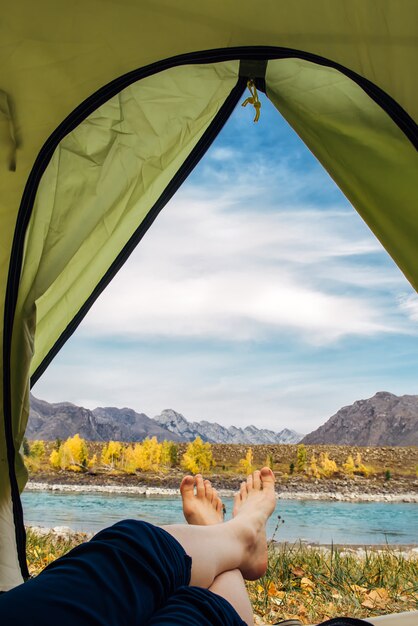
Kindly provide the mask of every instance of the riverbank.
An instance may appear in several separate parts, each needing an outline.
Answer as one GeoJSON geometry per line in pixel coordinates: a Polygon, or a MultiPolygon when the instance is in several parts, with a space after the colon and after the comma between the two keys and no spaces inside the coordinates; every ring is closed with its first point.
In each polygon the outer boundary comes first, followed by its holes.
{"type": "MultiPolygon", "coordinates": [[[[271,547],[278,551],[285,551],[302,547],[312,551],[318,551],[325,555],[329,555],[332,552],[338,552],[339,557],[353,556],[363,559],[370,553],[383,554],[389,553],[407,559],[414,559],[418,560],[418,546],[415,544],[369,544],[365,545],[361,544],[331,544],[312,543],[304,540],[300,540],[293,542],[272,540],[270,543],[271,547]]],[[[75,530],[68,526],[57,526],[53,527],[35,526],[30,525],[26,527],[27,532],[39,538],[47,538],[54,542],[65,541],[78,542],[88,541],[95,533],[82,532],[75,530]]]]}
{"type": "MultiPolygon", "coordinates": [[[[277,476],[276,492],[278,497],[290,500],[320,500],[358,502],[395,502],[418,503],[418,479],[401,479],[386,481],[356,477],[352,479],[322,480],[309,481],[298,478],[283,480],[277,476]]],[[[178,487],[182,474],[178,473],[165,476],[154,475],[146,476],[106,475],[77,474],[66,472],[55,475],[47,474],[36,475],[28,483],[25,489],[33,491],[59,491],[71,493],[104,493],[133,494],[145,497],[163,495],[179,495],[178,487]]],[[[238,488],[240,479],[215,475],[207,476],[224,497],[232,495],[238,488]]]]}

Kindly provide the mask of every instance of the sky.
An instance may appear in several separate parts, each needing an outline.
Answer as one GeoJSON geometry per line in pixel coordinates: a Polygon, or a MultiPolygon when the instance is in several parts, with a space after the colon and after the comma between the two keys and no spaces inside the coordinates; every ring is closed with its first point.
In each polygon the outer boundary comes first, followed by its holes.
{"type": "Polygon", "coordinates": [[[169,407],[181,413],[189,420],[206,420],[243,427],[250,424],[275,430],[290,428],[304,434],[314,430],[342,407],[383,390],[398,394],[418,394],[418,299],[412,287],[316,159],[263,95],[260,121],[253,123],[253,108],[238,106],[211,148],[155,222],[133,254],[89,312],[80,326],[32,390],[35,396],[51,402],[69,401],[90,409],[99,406],[127,406],[152,417],[169,407]]]}

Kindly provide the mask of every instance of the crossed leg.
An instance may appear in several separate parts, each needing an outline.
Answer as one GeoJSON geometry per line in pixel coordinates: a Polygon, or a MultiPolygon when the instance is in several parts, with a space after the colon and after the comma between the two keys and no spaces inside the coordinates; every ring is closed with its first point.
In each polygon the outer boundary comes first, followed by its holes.
{"type": "MultiPolygon", "coordinates": [[[[276,505],[274,486],[274,476],[270,469],[266,467],[247,478],[247,494],[235,499],[235,515],[233,519],[222,524],[214,523],[207,525],[170,525],[162,528],[170,534],[181,544],[185,551],[192,559],[191,579],[190,584],[206,588],[210,588],[216,577],[223,573],[238,569],[246,580],[256,580],[265,573],[267,565],[267,546],[265,525],[276,505]]],[[[204,498],[195,497],[196,507],[201,511],[203,506],[208,508],[204,498]]],[[[192,498],[192,488],[190,484],[188,495],[186,489],[182,489],[183,500],[192,498]]]]}
{"type": "MultiPolygon", "coordinates": [[[[194,477],[186,476],[183,480],[180,488],[183,502],[183,509],[186,520],[189,524],[200,525],[214,525],[223,522],[223,508],[221,500],[209,481],[203,481],[201,474],[194,477]]],[[[253,624],[253,613],[241,571],[237,568],[220,573],[209,587],[210,591],[226,599],[234,608],[243,621],[249,625],[253,624]]],[[[272,473],[265,467],[261,472],[257,471],[248,477],[246,481],[241,484],[240,491],[235,495],[233,515],[237,517],[246,500],[250,499],[249,505],[254,506],[256,501],[260,503],[261,499],[257,492],[265,491],[263,495],[271,505],[271,497],[274,493],[274,479],[272,473]]],[[[258,559],[264,564],[261,554],[265,549],[263,537],[263,548],[258,550],[258,559]]]]}
{"type": "Polygon", "coordinates": [[[240,601],[235,599],[231,575],[240,580],[237,569],[244,578],[255,579],[264,573],[266,566],[266,549],[265,524],[275,505],[274,479],[270,470],[266,468],[247,481],[247,497],[242,498],[233,520],[217,524],[219,517],[210,525],[176,525],[160,528],[134,520],[125,520],[98,533],[91,541],[81,545],[51,564],[35,578],[0,596],[0,613],[5,623],[24,626],[28,619],[27,606],[31,607],[30,619],[32,626],[71,626],[76,622],[81,626],[88,626],[93,623],[109,626],[122,623],[182,625],[195,623],[203,626],[202,615],[209,614],[205,624],[227,626],[235,626],[239,618],[222,596],[230,600],[240,611],[240,601]],[[155,622],[163,608],[170,610],[174,610],[166,621],[155,622]],[[193,593],[197,604],[188,601],[193,593]],[[194,622],[187,619],[186,613],[193,616],[194,622]],[[216,593],[208,595],[209,587],[216,593]],[[185,617],[180,613],[185,606],[185,617]],[[228,619],[224,621],[222,610],[228,619]]]}

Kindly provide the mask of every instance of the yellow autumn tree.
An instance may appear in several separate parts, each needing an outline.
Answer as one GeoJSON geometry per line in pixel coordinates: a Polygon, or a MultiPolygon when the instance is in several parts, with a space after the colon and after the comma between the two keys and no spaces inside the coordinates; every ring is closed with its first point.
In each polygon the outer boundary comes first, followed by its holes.
{"type": "Polygon", "coordinates": [[[50,463],[54,468],[75,471],[82,471],[88,467],[88,449],[85,440],[80,437],[78,433],[72,437],[68,438],[65,442],[60,444],[59,448],[53,450],[50,456],[50,463]]]}
{"type": "Polygon", "coordinates": [[[355,463],[355,473],[366,477],[370,476],[374,471],[374,469],[370,466],[366,466],[362,461],[361,454],[357,452],[355,463]]]}
{"type": "Polygon", "coordinates": [[[343,469],[346,474],[350,476],[352,476],[353,475],[356,468],[352,455],[348,455],[347,459],[346,460],[344,464],[343,462],[343,469]]]}
{"type": "Polygon", "coordinates": [[[30,456],[37,459],[41,459],[44,455],[45,453],[45,446],[43,441],[39,440],[34,440],[36,441],[33,441],[30,447],[30,456]]]}
{"type": "Polygon", "coordinates": [[[317,460],[315,454],[312,454],[307,472],[308,472],[308,474],[314,478],[319,479],[321,476],[317,463],[317,460]]]}
{"type": "Polygon", "coordinates": [[[297,446],[297,453],[296,468],[297,472],[304,472],[306,468],[307,464],[307,452],[306,448],[304,444],[301,444],[297,446]]]}
{"type": "Polygon", "coordinates": [[[95,453],[92,458],[88,461],[88,468],[92,470],[96,469],[96,468],[98,464],[97,454],[95,453]]]}
{"type": "MultiPolygon", "coordinates": [[[[126,472],[132,474],[136,472],[137,468],[137,453],[134,446],[130,445],[125,448],[124,453],[123,464],[122,469],[126,472]]],[[[135,444],[138,446],[141,444],[135,444]]]]}
{"type": "Polygon", "coordinates": [[[110,441],[104,445],[102,451],[101,456],[101,460],[102,464],[112,469],[116,468],[121,460],[122,454],[122,443],[115,441],[110,441]]]}
{"type": "Polygon", "coordinates": [[[137,463],[137,469],[143,471],[157,471],[160,465],[161,457],[162,444],[160,444],[155,436],[154,437],[145,439],[142,443],[135,446],[137,463]]]}
{"type": "Polygon", "coordinates": [[[200,437],[196,437],[194,441],[188,444],[186,451],[183,455],[181,464],[184,469],[194,474],[209,471],[214,464],[211,446],[209,442],[204,443],[200,437]]]}
{"type": "Polygon", "coordinates": [[[320,471],[322,475],[328,478],[333,476],[334,474],[338,472],[338,468],[337,464],[334,460],[330,459],[328,453],[326,452],[320,454],[320,471]]]}
{"type": "Polygon", "coordinates": [[[166,467],[176,467],[178,460],[178,446],[174,442],[170,441],[164,440],[161,445],[161,466],[166,467]]]}
{"type": "Polygon", "coordinates": [[[245,474],[247,475],[251,474],[254,470],[255,469],[253,463],[253,453],[252,448],[248,448],[245,458],[239,460],[238,466],[240,471],[245,474]]]}

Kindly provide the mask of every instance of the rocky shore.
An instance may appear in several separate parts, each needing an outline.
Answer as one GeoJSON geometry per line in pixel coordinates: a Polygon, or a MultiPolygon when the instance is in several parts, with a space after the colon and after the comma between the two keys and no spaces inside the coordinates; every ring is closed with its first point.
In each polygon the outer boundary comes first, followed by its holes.
{"type": "MultiPolygon", "coordinates": [[[[319,500],[365,502],[401,502],[418,503],[418,479],[399,479],[388,481],[358,477],[351,479],[319,480],[311,481],[303,480],[299,477],[283,480],[278,475],[276,491],[279,498],[296,500],[319,500]]],[[[67,473],[38,475],[28,482],[26,489],[32,490],[94,493],[118,493],[135,494],[145,497],[154,496],[175,495],[179,493],[178,487],[182,474],[164,476],[152,475],[139,477],[135,476],[75,474],[67,473]]],[[[231,495],[238,489],[240,477],[227,477],[212,474],[209,478],[224,497],[231,495]]]]}

